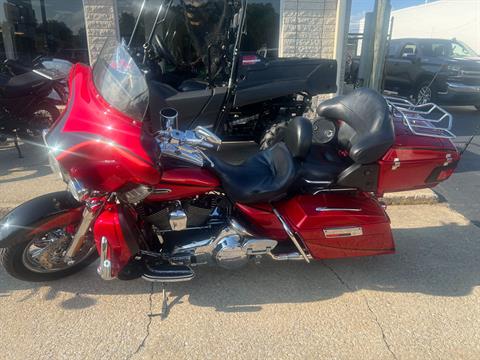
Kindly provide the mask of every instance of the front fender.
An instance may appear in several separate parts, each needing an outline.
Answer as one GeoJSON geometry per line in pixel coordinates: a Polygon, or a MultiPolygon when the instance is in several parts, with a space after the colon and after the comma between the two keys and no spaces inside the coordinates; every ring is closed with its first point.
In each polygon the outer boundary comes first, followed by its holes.
{"type": "Polygon", "coordinates": [[[11,211],[4,218],[0,220],[0,248],[9,247],[13,245],[20,239],[17,235],[27,229],[34,229],[37,224],[41,223],[52,216],[80,206],[82,205],[74,199],[68,191],[61,191],[40,196],[22,204],[11,211]]]}

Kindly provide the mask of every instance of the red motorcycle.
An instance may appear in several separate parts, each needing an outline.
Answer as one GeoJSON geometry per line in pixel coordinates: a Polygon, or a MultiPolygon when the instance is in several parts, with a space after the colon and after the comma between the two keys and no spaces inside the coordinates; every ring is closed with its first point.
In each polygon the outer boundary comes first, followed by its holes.
{"type": "Polygon", "coordinates": [[[193,266],[206,264],[237,269],[250,261],[268,257],[277,261],[300,260],[308,262],[319,259],[392,254],[395,250],[389,219],[379,198],[386,192],[433,187],[453,174],[460,156],[451,139],[451,116],[434,104],[415,106],[403,100],[387,99],[370,89],[359,89],[350,94],[325,101],[317,108],[318,117],[313,121],[316,137],[312,145],[312,121],[297,116],[285,127],[284,140],[258,153],[238,166],[222,161],[215,152],[221,145],[219,137],[204,127],[181,131],[176,126],[177,110],[165,107],[161,112],[161,125],[153,124],[146,115],[149,103],[159,101],[150,94],[145,77],[124,46],[106,46],[93,70],[82,64],[75,65],[69,78],[70,94],[66,110],[44,136],[49,151],[51,168],[68,183],[68,191],[44,195],[17,207],[0,221],[0,259],[7,272],[20,280],[39,281],[57,279],[76,272],[100,256],[98,273],[105,280],[143,278],[150,281],[168,282],[189,280],[194,277],[193,266]]]}

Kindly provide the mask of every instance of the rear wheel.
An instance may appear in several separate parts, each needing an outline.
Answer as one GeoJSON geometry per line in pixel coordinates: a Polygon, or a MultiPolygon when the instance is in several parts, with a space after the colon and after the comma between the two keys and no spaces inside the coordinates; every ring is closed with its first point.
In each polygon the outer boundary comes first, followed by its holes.
{"type": "Polygon", "coordinates": [[[267,129],[260,142],[260,150],[264,150],[269,148],[275,144],[284,140],[286,128],[287,128],[288,121],[283,121],[278,123],[274,124],[268,129],[267,129]]]}
{"type": "Polygon", "coordinates": [[[74,222],[68,223],[72,218],[63,214],[59,214],[45,220],[42,224],[38,224],[36,228],[42,230],[37,232],[29,228],[17,235],[16,244],[8,248],[0,249],[0,262],[11,276],[21,280],[34,282],[55,280],[72,274],[77,272],[85,267],[95,260],[97,256],[96,248],[92,237],[88,236],[84,244],[80,249],[72,262],[65,262],[65,252],[72,240],[78,225],[78,219],[74,222]]]}

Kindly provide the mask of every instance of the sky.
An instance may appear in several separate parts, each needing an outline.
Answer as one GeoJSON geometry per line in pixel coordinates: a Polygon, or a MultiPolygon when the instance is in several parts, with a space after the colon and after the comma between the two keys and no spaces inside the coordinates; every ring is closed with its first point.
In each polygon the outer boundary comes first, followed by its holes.
{"type": "MultiPolygon", "coordinates": [[[[358,27],[358,23],[364,16],[365,12],[372,11],[374,6],[375,0],[352,0],[351,16],[350,27],[350,32],[358,27]]],[[[431,2],[436,0],[391,0],[392,10],[396,10],[407,7],[423,4],[427,2],[431,2]]]]}

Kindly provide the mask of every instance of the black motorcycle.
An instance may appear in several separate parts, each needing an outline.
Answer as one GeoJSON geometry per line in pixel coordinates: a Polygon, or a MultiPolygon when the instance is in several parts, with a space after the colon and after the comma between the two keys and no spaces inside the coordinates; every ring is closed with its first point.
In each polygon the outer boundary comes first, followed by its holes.
{"type": "Polygon", "coordinates": [[[58,106],[66,103],[68,96],[66,81],[71,63],[58,59],[50,59],[43,58],[35,60],[30,66],[14,60],[5,60],[3,64],[3,70],[0,74],[0,142],[6,142],[9,135],[13,137],[20,157],[22,156],[18,143],[18,136],[34,139],[39,138],[42,130],[49,127],[57,119],[60,114],[58,106]]]}

